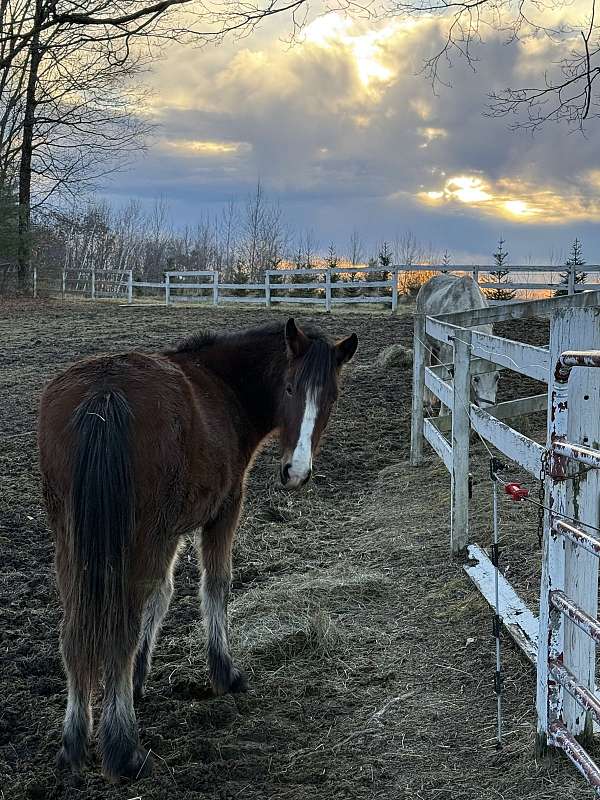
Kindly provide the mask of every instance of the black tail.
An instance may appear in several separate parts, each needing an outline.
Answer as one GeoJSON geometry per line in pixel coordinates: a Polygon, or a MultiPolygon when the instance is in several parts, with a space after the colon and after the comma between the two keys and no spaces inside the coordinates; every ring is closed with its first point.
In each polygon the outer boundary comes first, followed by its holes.
{"type": "Polygon", "coordinates": [[[75,412],[72,423],[77,442],[73,470],[70,530],[70,556],[73,581],[70,612],[65,619],[70,629],[70,645],[75,648],[76,661],[80,664],[82,683],[92,689],[108,653],[117,657],[131,635],[131,611],[127,585],[135,503],[130,441],[132,412],[126,398],[119,391],[107,391],[93,396],[82,402],[75,412]]]}

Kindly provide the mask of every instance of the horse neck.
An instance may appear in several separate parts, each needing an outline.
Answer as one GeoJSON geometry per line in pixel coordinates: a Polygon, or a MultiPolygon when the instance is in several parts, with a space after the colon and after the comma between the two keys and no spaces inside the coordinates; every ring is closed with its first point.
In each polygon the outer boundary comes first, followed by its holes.
{"type": "Polygon", "coordinates": [[[281,335],[266,334],[261,336],[219,341],[202,353],[202,363],[227,384],[234,393],[240,407],[250,424],[248,431],[244,432],[246,448],[252,453],[261,441],[278,427],[278,412],[283,381],[287,362],[281,335]]]}

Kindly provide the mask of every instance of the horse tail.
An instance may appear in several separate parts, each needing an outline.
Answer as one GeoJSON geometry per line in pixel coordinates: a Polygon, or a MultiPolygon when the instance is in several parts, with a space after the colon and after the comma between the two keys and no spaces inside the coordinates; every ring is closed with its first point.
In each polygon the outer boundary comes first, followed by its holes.
{"type": "Polygon", "coordinates": [[[79,685],[91,691],[98,682],[100,670],[108,658],[113,659],[125,648],[132,633],[131,617],[132,613],[128,584],[135,506],[131,445],[132,410],[123,394],[115,389],[91,395],[79,405],[71,419],[76,442],[73,467],[69,525],[69,556],[71,564],[71,600],[65,620],[69,633],[68,644],[75,658],[70,661],[79,664],[79,685]]]}

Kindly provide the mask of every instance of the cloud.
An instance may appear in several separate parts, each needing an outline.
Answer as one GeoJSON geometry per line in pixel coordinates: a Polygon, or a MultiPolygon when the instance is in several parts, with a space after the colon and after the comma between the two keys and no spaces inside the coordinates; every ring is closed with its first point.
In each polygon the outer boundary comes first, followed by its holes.
{"type": "Polygon", "coordinates": [[[251,144],[243,142],[211,141],[176,139],[178,140],[163,140],[161,147],[167,150],[173,150],[179,153],[193,157],[201,156],[210,157],[237,154],[251,150],[251,144]]]}
{"type": "Polygon", "coordinates": [[[544,252],[582,228],[600,244],[600,234],[593,228],[599,212],[600,167],[600,140],[569,136],[560,128],[549,128],[537,136],[509,132],[505,121],[482,115],[487,90],[518,84],[532,55],[543,62],[545,45],[528,43],[525,49],[504,46],[499,38],[488,41],[475,74],[459,64],[442,77],[453,87],[441,89],[437,96],[419,72],[423,58],[442,43],[439,21],[428,19],[418,22],[390,19],[377,23],[354,21],[332,12],[309,24],[300,42],[291,48],[282,41],[285,29],[280,19],[263,26],[255,37],[209,49],[174,48],[150,77],[156,97],[148,110],[160,123],[159,133],[145,160],[112,191],[150,197],[162,192],[189,217],[234,195],[245,197],[259,177],[267,191],[277,196],[295,228],[312,227],[324,241],[346,236],[353,227],[364,228],[363,237],[376,241],[410,228],[442,249],[447,246],[476,254],[491,251],[497,230],[510,231],[519,247],[544,252]]]}
{"type": "Polygon", "coordinates": [[[451,210],[459,204],[467,205],[476,212],[496,218],[522,224],[551,225],[567,225],[575,221],[594,222],[600,219],[600,199],[583,193],[566,195],[550,187],[542,187],[516,179],[502,178],[493,184],[478,176],[470,175],[458,175],[447,179],[441,189],[418,192],[418,199],[425,205],[446,206],[451,210]]]}

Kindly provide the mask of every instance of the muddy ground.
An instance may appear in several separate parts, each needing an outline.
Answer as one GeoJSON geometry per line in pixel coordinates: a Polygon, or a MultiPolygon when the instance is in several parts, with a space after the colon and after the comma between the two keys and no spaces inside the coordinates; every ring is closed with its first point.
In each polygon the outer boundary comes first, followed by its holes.
{"type": "MultiPolygon", "coordinates": [[[[377,366],[377,356],[390,342],[411,343],[411,316],[355,313],[316,314],[313,321],[337,335],[357,331],[361,343],[318,461],[314,482],[302,494],[286,495],[277,487],[275,446],[266,449],[252,472],[246,509],[235,547],[231,626],[234,653],[251,680],[247,696],[212,697],[207,683],[199,621],[198,576],[191,546],[180,560],[175,597],[160,639],[147,695],[138,708],[142,740],[156,754],[153,778],[112,787],[102,780],[95,762],[80,780],[60,774],[54,766],[66,691],[58,649],[59,611],[52,570],[53,550],[40,497],[35,436],[37,401],[45,380],[86,354],[134,348],[158,349],[199,328],[232,329],[287,316],[284,312],[209,308],[174,309],[46,302],[0,304],[0,469],[0,798],[42,800],[65,798],[142,800],[352,798],[487,800],[567,800],[589,796],[584,783],[562,758],[539,765],[534,759],[534,674],[511,643],[504,641],[506,747],[495,751],[494,649],[488,609],[448,551],[449,480],[442,465],[430,456],[420,470],[408,468],[411,368],[377,366]]],[[[533,603],[538,590],[539,564],[534,510],[502,501],[503,568],[533,603]]],[[[487,545],[490,537],[490,489],[485,452],[474,444],[473,539],[487,545]]],[[[529,322],[497,327],[501,334],[539,343],[546,341],[547,325],[529,322]]],[[[504,379],[501,399],[539,391],[532,381],[504,379]]]]}

